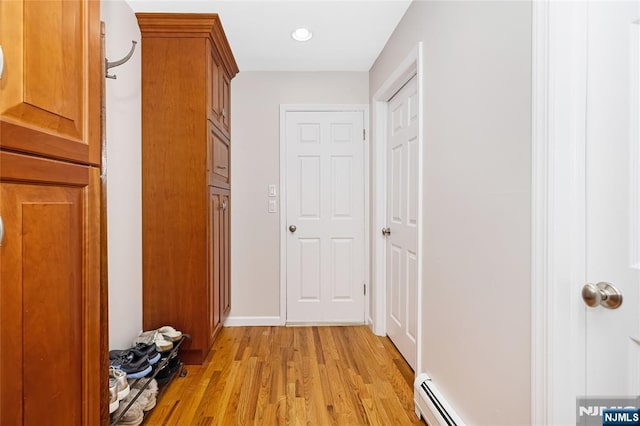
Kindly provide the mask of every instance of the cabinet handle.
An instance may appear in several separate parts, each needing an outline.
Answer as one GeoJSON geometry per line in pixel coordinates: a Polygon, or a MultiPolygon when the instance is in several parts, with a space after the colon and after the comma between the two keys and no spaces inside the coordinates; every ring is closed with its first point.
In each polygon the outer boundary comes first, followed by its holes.
{"type": "Polygon", "coordinates": [[[2,246],[3,239],[4,235],[4,226],[1,214],[0,216],[0,246],[2,246]]]}
{"type": "Polygon", "coordinates": [[[4,56],[1,44],[0,47],[0,79],[2,79],[4,68],[4,56]]]}
{"type": "Polygon", "coordinates": [[[227,166],[219,166],[221,165],[217,166],[218,169],[225,170],[227,169],[227,166]]]}
{"type": "Polygon", "coordinates": [[[222,117],[225,118],[226,118],[226,112],[224,108],[222,108],[221,113],[222,117]]]}
{"type": "Polygon", "coordinates": [[[222,203],[220,207],[221,210],[226,210],[227,208],[227,206],[226,201],[222,201],[222,203]]]}

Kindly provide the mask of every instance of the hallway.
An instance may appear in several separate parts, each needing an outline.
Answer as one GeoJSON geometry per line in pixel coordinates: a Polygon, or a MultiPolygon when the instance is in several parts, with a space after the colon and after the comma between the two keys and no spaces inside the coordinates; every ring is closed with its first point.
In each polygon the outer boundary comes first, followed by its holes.
{"type": "Polygon", "coordinates": [[[254,425],[299,424],[326,425],[397,425],[422,424],[414,414],[412,381],[413,372],[388,339],[375,336],[367,326],[346,326],[340,327],[225,327],[216,342],[209,358],[202,366],[188,366],[188,375],[184,378],[177,378],[162,397],[145,424],[151,425],[199,425],[222,424],[254,425]]]}

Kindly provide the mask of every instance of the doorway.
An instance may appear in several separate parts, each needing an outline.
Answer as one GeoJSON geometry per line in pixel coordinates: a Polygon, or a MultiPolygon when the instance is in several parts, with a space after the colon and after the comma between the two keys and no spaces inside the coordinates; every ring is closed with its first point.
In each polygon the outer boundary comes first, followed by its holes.
{"type": "Polygon", "coordinates": [[[534,3],[534,96],[533,219],[532,424],[602,424],[602,407],[638,406],[640,389],[640,106],[640,2],[620,2],[534,3]]]}
{"type": "Polygon", "coordinates": [[[418,276],[418,168],[419,161],[418,146],[417,77],[413,76],[388,102],[386,150],[387,166],[386,172],[387,194],[387,225],[382,232],[386,239],[386,258],[387,334],[414,371],[416,367],[417,338],[418,276]]]}
{"type": "Polygon", "coordinates": [[[284,315],[287,324],[316,323],[338,323],[361,324],[365,322],[366,278],[367,253],[366,246],[366,166],[365,162],[366,122],[366,108],[335,107],[331,108],[283,106],[281,112],[281,184],[284,189],[283,194],[281,243],[283,247],[284,315]]]}
{"type": "Polygon", "coordinates": [[[422,71],[422,43],[418,43],[373,96],[373,115],[375,130],[373,145],[372,200],[373,211],[372,228],[372,276],[374,291],[371,320],[373,331],[380,336],[388,335],[418,375],[422,370],[422,341],[421,332],[423,288],[422,281],[422,249],[423,175],[422,166],[423,162],[422,71]]]}

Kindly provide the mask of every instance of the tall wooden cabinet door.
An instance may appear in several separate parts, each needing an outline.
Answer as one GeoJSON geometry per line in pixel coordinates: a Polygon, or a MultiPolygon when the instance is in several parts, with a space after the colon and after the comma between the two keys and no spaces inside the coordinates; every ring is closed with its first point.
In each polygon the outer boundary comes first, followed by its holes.
{"type": "Polygon", "coordinates": [[[12,0],[0,2],[0,41],[4,54],[4,71],[0,78],[0,147],[17,151],[88,164],[100,164],[100,106],[102,71],[100,40],[100,2],[96,0],[12,0]]]}
{"type": "Polygon", "coordinates": [[[0,250],[0,425],[101,425],[100,404],[105,398],[105,389],[101,388],[102,372],[100,358],[99,180],[98,169],[13,154],[0,153],[0,214],[5,228],[0,250]]]}
{"type": "Polygon", "coordinates": [[[223,131],[229,136],[230,132],[230,79],[224,71],[222,74],[221,86],[222,104],[222,109],[221,113],[222,115],[223,131]]]}
{"type": "Polygon", "coordinates": [[[220,271],[221,249],[220,231],[221,227],[221,207],[220,196],[215,188],[209,187],[209,210],[208,239],[208,293],[209,315],[210,337],[210,343],[212,343],[214,338],[222,324],[221,323],[220,287],[221,281],[220,271]]]}
{"type": "Polygon", "coordinates": [[[230,148],[227,140],[219,136],[218,132],[211,123],[209,126],[209,132],[207,144],[207,149],[209,157],[207,162],[208,166],[209,180],[209,184],[228,189],[229,187],[230,165],[230,148]]]}
{"type": "Polygon", "coordinates": [[[207,44],[207,103],[209,107],[209,120],[220,125],[222,124],[221,107],[222,103],[221,88],[221,66],[217,57],[216,56],[210,41],[208,39],[207,44]]]}
{"type": "Polygon", "coordinates": [[[223,319],[227,317],[230,311],[230,256],[230,195],[226,194],[221,197],[222,206],[221,233],[221,249],[222,253],[221,258],[221,306],[223,319]]]}

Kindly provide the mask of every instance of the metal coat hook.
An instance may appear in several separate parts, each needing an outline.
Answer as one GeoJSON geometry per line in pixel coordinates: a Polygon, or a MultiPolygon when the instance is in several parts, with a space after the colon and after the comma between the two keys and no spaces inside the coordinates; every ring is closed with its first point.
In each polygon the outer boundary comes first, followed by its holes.
{"type": "Polygon", "coordinates": [[[115,79],[118,77],[115,75],[110,75],[108,69],[119,66],[127,62],[132,56],[135,50],[137,42],[132,39],[132,45],[130,50],[128,54],[123,58],[113,62],[109,62],[105,57],[105,69],[106,73],[105,77],[111,79],[115,79]]]}

